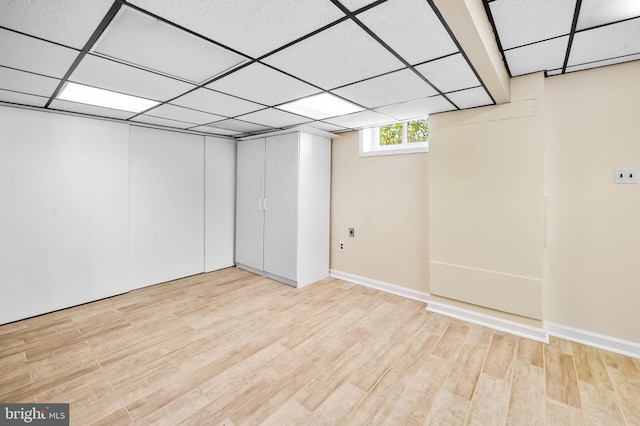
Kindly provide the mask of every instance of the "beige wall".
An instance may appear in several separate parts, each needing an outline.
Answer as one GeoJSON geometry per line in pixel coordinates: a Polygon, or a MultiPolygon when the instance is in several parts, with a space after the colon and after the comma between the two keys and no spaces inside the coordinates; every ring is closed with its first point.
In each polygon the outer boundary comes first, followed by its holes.
{"type": "Polygon", "coordinates": [[[638,101],[640,97],[640,61],[553,77],[545,80],[547,148],[546,173],[546,191],[548,198],[548,241],[545,256],[544,318],[548,321],[640,343],[640,185],[613,185],[614,167],[640,167],[640,141],[638,101]]]}
{"type": "Polygon", "coordinates": [[[331,234],[330,265],[331,269],[427,293],[428,291],[428,154],[411,154],[360,158],[358,154],[358,132],[348,132],[333,140],[332,145],[331,234]],[[349,227],[355,228],[355,238],[348,238],[349,227]],[[340,252],[338,248],[339,241],[345,241],[345,251],[340,252]]]}

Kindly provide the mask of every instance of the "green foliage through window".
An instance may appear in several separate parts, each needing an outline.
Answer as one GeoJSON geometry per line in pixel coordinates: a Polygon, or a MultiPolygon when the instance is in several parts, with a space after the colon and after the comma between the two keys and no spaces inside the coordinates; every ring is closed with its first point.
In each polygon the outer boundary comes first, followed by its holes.
{"type": "Polygon", "coordinates": [[[428,140],[429,133],[428,122],[428,118],[417,120],[401,123],[397,123],[381,126],[379,128],[379,146],[399,145],[408,143],[425,142],[428,140]]]}
{"type": "Polygon", "coordinates": [[[429,132],[428,119],[419,120],[411,121],[407,123],[407,143],[418,142],[423,142],[428,140],[429,132]]]}
{"type": "Polygon", "coordinates": [[[394,124],[386,125],[380,127],[380,145],[394,145],[401,144],[403,139],[403,123],[396,123],[394,124]]]}

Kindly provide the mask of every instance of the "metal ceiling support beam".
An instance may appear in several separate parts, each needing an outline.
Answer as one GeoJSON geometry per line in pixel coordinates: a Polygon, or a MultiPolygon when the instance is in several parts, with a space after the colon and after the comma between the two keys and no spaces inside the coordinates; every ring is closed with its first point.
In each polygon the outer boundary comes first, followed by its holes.
{"type": "Polygon", "coordinates": [[[568,42],[567,47],[566,53],[562,69],[562,74],[565,74],[571,51],[573,41],[576,31],[577,24],[581,6],[582,0],[577,0],[574,14],[573,19],[571,30],[568,42]]]}

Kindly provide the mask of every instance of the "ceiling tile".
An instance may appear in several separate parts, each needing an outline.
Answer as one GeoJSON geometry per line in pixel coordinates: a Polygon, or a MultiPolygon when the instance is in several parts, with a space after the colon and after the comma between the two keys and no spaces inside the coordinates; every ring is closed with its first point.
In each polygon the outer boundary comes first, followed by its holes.
{"type": "Polygon", "coordinates": [[[582,0],[576,29],[580,30],[614,22],[635,17],[640,16],[640,1],[626,0],[582,0]]]}
{"type": "Polygon", "coordinates": [[[129,112],[95,106],[56,99],[50,104],[50,108],[59,110],[68,111],[98,116],[120,119],[127,119],[136,114],[129,112]]]}
{"type": "Polygon", "coordinates": [[[204,124],[225,119],[226,117],[207,113],[196,110],[168,104],[164,104],[146,112],[147,115],[181,121],[198,124],[204,124]]]}
{"type": "Polygon", "coordinates": [[[59,80],[39,75],[33,74],[4,67],[0,67],[0,89],[4,89],[21,92],[28,94],[50,97],[53,93],[59,83],[59,80]]]}
{"type": "Polygon", "coordinates": [[[0,25],[12,29],[79,49],[82,49],[113,3],[113,0],[66,0],[62,1],[42,0],[23,1],[19,0],[7,0],[2,2],[2,12],[0,16],[0,25]]]}
{"type": "Polygon", "coordinates": [[[245,61],[244,57],[187,32],[128,7],[123,6],[91,51],[152,70],[200,84],[223,72],[245,61]]]}
{"type": "Polygon", "coordinates": [[[556,69],[547,71],[547,76],[552,76],[557,75],[562,73],[562,68],[558,68],[560,69],[556,69]]]}
{"type": "Polygon", "coordinates": [[[351,129],[363,128],[389,123],[394,121],[394,119],[373,111],[365,111],[333,118],[325,121],[331,124],[351,129]]]}
{"type": "Polygon", "coordinates": [[[6,30],[0,28],[0,65],[6,66],[50,76],[58,78],[62,78],[79,54],[76,50],[71,49],[6,30]]]}
{"type": "Polygon", "coordinates": [[[347,20],[283,50],[265,59],[264,62],[311,83],[326,89],[333,88],[405,67],[402,63],[352,21],[347,20]]]}
{"type": "Polygon", "coordinates": [[[354,12],[362,8],[363,7],[373,3],[377,0],[340,0],[340,3],[349,9],[350,11],[354,12]]]}
{"type": "Polygon", "coordinates": [[[588,62],[604,60],[632,54],[640,53],[640,18],[635,19],[605,26],[576,33],[574,37],[570,55],[568,65],[580,65],[588,62]]]}
{"type": "Polygon", "coordinates": [[[309,122],[311,119],[275,109],[269,108],[238,117],[239,119],[271,127],[287,127],[309,122]]]}
{"type": "Polygon", "coordinates": [[[273,106],[320,92],[317,88],[259,63],[254,63],[206,86],[207,87],[266,105],[273,106]]]}
{"type": "Polygon", "coordinates": [[[171,102],[174,104],[215,114],[231,117],[255,111],[265,108],[258,104],[244,100],[208,89],[204,88],[199,88],[171,102]]]}
{"type": "Polygon", "coordinates": [[[570,72],[588,69],[609,65],[617,64],[631,61],[640,59],[640,53],[601,61],[592,62],[585,64],[567,67],[566,72],[570,72]]]}
{"type": "Polygon", "coordinates": [[[505,51],[505,56],[512,76],[517,76],[534,72],[562,68],[565,58],[568,40],[568,36],[558,38],[554,39],[521,47],[505,51]]]}
{"type": "Polygon", "coordinates": [[[481,85],[479,81],[463,56],[459,53],[454,55],[417,66],[416,69],[432,84],[442,92],[448,92],[481,85]]]}
{"type": "Polygon", "coordinates": [[[349,129],[344,128],[344,127],[331,124],[320,121],[313,121],[315,122],[308,123],[305,125],[321,130],[329,132],[339,132],[344,131],[349,129]]]}
{"type": "Polygon", "coordinates": [[[448,94],[446,96],[461,109],[490,105],[494,104],[484,88],[478,87],[448,94]]]}
{"type": "Polygon", "coordinates": [[[42,107],[47,103],[49,97],[44,97],[32,95],[16,92],[4,90],[0,90],[0,101],[18,104],[42,107]]]}
{"type": "Polygon", "coordinates": [[[412,71],[408,69],[405,69],[341,88],[333,90],[332,92],[363,106],[372,108],[435,95],[437,92],[412,71]]]}
{"type": "Polygon", "coordinates": [[[70,81],[155,100],[166,101],[196,87],[187,83],[139,69],[128,65],[91,55],[86,55],[69,79],[70,81]]]}
{"type": "Polygon", "coordinates": [[[239,132],[230,130],[215,128],[211,126],[203,125],[204,126],[199,126],[190,128],[189,130],[199,131],[202,132],[220,135],[229,136],[238,135],[243,133],[239,132]]]}
{"type": "Polygon", "coordinates": [[[377,111],[395,119],[397,121],[402,121],[414,118],[421,118],[434,113],[453,110],[456,108],[442,96],[435,96],[433,97],[425,98],[399,104],[376,109],[377,111]]]}
{"type": "Polygon", "coordinates": [[[150,124],[158,125],[175,128],[184,129],[190,128],[195,126],[195,123],[190,123],[174,120],[143,114],[131,119],[130,121],[135,122],[140,122],[150,124]]]}
{"type": "Polygon", "coordinates": [[[131,3],[234,49],[253,57],[258,57],[314,31],[344,16],[340,10],[329,1],[307,0],[218,0],[214,1],[194,0],[168,1],[146,0],[132,0],[131,3]]]}
{"type": "Polygon", "coordinates": [[[490,8],[503,49],[507,49],[530,43],[568,34],[571,29],[576,4],[576,0],[497,0],[490,3],[490,8]]]}
{"type": "Polygon", "coordinates": [[[361,21],[402,57],[410,63],[414,64],[450,54],[458,51],[457,47],[427,1],[423,0],[389,0],[357,16],[361,21]]]}
{"type": "Polygon", "coordinates": [[[262,131],[270,129],[270,127],[238,120],[233,119],[229,119],[210,124],[212,128],[213,127],[235,131],[243,133],[256,132],[262,131]]]}

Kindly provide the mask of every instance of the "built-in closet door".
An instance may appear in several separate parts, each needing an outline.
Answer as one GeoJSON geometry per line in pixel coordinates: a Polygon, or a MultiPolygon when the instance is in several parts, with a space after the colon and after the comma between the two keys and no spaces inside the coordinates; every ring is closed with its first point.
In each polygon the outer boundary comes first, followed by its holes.
{"type": "Polygon", "coordinates": [[[237,151],[237,188],[236,211],[236,263],[261,272],[263,268],[263,227],[264,187],[265,138],[238,142],[237,151]]]}
{"type": "Polygon", "coordinates": [[[298,132],[266,138],[265,200],[264,271],[269,275],[276,275],[293,281],[297,281],[297,229],[298,205],[297,201],[298,189],[298,132]]]}

